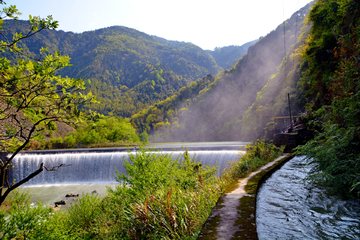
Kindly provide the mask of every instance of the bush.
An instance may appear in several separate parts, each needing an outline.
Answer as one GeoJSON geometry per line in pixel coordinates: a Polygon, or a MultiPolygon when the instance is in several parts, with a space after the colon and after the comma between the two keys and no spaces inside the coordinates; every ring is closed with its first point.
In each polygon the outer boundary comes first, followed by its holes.
{"type": "MultiPolygon", "coordinates": [[[[125,146],[135,144],[137,144],[141,141],[134,128],[128,121],[123,119],[119,117],[105,117],[94,120],[89,120],[80,127],[76,128],[76,132],[71,132],[67,134],[64,139],[65,143],[63,144],[69,147],[76,147],[80,146],[99,147],[105,146],[106,147],[125,146]]],[[[142,135],[142,140],[147,140],[146,135],[142,135]]]]}
{"type": "Polygon", "coordinates": [[[297,148],[297,153],[306,155],[307,162],[313,166],[311,174],[309,178],[315,183],[328,188],[328,192],[334,195],[338,195],[346,199],[360,197],[360,163],[360,152],[359,148],[360,142],[356,127],[351,127],[345,128],[335,124],[325,124],[325,131],[317,135],[314,140],[309,141],[306,145],[297,148]]]}
{"type": "Polygon", "coordinates": [[[144,199],[145,194],[150,190],[173,187],[177,187],[183,190],[192,189],[196,188],[200,176],[204,182],[214,180],[217,171],[216,167],[201,166],[188,156],[186,151],[181,157],[174,160],[173,159],[171,154],[161,154],[158,152],[148,152],[141,148],[136,154],[129,154],[130,160],[124,159],[124,167],[127,173],[126,175],[117,173],[116,180],[121,184],[117,187],[117,191],[122,194],[125,194],[132,199],[144,199]]]}
{"type": "Polygon", "coordinates": [[[237,177],[243,177],[248,173],[253,171],[259,167],[273,160],[278,157],[283,153],[284,147],[280,148],[276,147],[273,143],[265,140],[256,140],[246,146],[246,154],[242,155],[240,161],[236,162],[232,167],[231,172],[237,177]]]}
{"type": "Polygon", "coordinates": [[[10,209],[7,210],[3,208],[0,211],[0,231],[3,239],[12,239],[17,238],[26,239],[34,233],[38,227],[47,221],[50,217],[53,212],[52,208],[47,207],[38,202],[32,206],[27,193],[21,193],[20,194],[18,190],[14,190],[14,198],[11,200],[10,209]]]}
{"type": "Polygon", "coordinates": [[[140,140],[144,143],[148,143],[149,139],[149,136],[145,131],[143,132],[139,135],[140,140]]]}
{"type": "Polygon", "coordinates": [[[116,178],[120,185],[114,190],[110,191],[112,195],[122,199],[127,217],[124,222],[126,231],[126,235],[136,239],[143,238],[178,238],[188,236],[193,236],[195,232],[200,230],[202,224],[207,218],[211,210],[221,194],[222,187],[219,187],[216,175],[217,168],[213,167],[212,168],[202,166],[189,157],[186,151],[180,158],[173,160],[171,154],[163,154],[152,152],[147,152],[142,149],[135,154],[130,154],[130,160],[124,160],[124,165],[128,175],[120,174],[116,178]]]}

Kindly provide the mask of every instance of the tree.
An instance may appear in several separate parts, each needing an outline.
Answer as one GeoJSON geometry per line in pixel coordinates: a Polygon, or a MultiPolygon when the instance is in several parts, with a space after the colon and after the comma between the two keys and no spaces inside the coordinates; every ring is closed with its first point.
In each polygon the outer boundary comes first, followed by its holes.
{"type": "MultiPolygon", "coordinates": [[[[4,153],[0,161],[0,206],[10,192],[37,175],[45,169],[48,171],[53,171],[65,165],[46,167],[42,162],[38,170],[16,183],[9,183],[7,176],[8,169],[14,158],[20,151],[24,149],[31,139],[43,135],[45,131],[56,130],[56,122],[61,122],[72,124],[77,122],[82,113],[76,107],[88,101],[94,102],[95,101],[91,93],[85,95],[81,93],[85,87],[82,79],[74,79],[57,75],[56,71],[70,65],[68,56],[61,56],[59,52],[52,54],[48,54],[47,49],[41,48],[39,57],[30,56],[26,54],[26,50],[18,47],[17,44],[23,40],[32,36],[44,30],[55,30],[58,26],[58,22],[53,20],[52,15],[44,19],[37,17],[28,16],[31,24],[29,31],[24,35],[21,33],[16,33],[11,40],[7,38],[3,31],[2,26],[5,19],[10,18],[17,19],[20,14],[16,6],[12,5],[9,7],[4,7],[0,12],[0,51],[18,55],[20,59],[15,63],[4,57],[0,57],[0,126],[2,129],[0,136],[0,147],[3,152],[14,152],[8,159],[4,153]],[[5,183],[8,188],[4,191],[5,183]]],[[[1,5],[7,4],[0,0],[1,5]]]]}

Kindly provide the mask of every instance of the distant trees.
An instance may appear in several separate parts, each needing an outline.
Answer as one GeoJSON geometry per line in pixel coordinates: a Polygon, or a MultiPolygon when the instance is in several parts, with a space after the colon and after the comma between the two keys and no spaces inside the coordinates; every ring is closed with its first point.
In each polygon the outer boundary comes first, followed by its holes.
{"type": "Polygon", "coordinates": [[[126,83],[126,81],[120,83],[114,84],[108,79],[99,80],[97,79],[92,79],[92,84],[87,86],[87,91],[90,91],[97,96],[100,103],[95,105],[85,105],[85,109],[91,109],[103,114],[113,113],[115,116],[129,117],[142,109],[161,101],[172,95],[182,87],[187,84],[185,80],[180,80],[180,78],[160,64],[153,65],[149,64],[145,64],[141,67],[144,71],[137,79],[138,82],[132,88],[133,83],[126,83]]]}
{"type": "Polygon", "coordinates": [[[76,132],[71,132],[64,138],[69,147],[73,147],[74,145],[81,146],[81,145],[86,146],[90,145],[101,144],[106,145],[107,142],[111,144],[124,142],[127,143],[133,143],[140,142],[140,139],[135,130],[128,120],[112,116],[114,117],[101,117],[93,121],[92,120],[88,121],[80,127],[76,128],[76,132]]]}
{"type": "MultiPolygon", "coordinates": [[[[12,5],[8,7],[3,7],[0,13],[0,34],[1,40],[0,47],[0,51],[8,55],[15,54],[21,57],[16,63],[12,62],[5,57],[0,57],[0,126],[3,134],[0,137],[0,146],[2,151],[11,151],[13,154],[7,159],[4,155],[0,162],[0,204],[2,204],[9,193],[41,172],[45,169],[57,168],[61,166],[46,166],[42,163],[37,171],[22,179],[15,183],[9,183],[7,180],[7,171],[14,158],[20,151],[26,147],[30,140],[43,134],[47,131],[56,130],[55,122],[75,123],[81,114],[77,107],[82,104],[93,101],[93,97],[91,93],[83,94],[84,86],[84,82],[80,79],[65,78],[55,74],[57,71],[69,65],[69,57],[65,56],[61,56],[58,51],[51,55],[47,53],[47,49],[41,48],[39,57],[29,56],[24,48],[18,48],[18,43],[37,34],[46,29],[56,29],[59,23],[53,20],[52,15],[44,19],[37,17],[29,16],[30,28],[26,33],[16,33],[11,40],[2,29],[4,19],[9,18],[17,19],[19,12],[16,6],[12,5]],[[6,184],[8,187],[6,191],[3,190],[6,184]]],[[[5,5],[4,1],[0,1],[0,5],[5,5]]]]}

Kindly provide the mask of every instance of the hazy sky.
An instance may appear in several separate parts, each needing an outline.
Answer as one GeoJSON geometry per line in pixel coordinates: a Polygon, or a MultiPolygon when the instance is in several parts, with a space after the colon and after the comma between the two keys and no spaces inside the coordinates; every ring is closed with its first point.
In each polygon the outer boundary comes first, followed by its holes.
{"type": "Polygon", "coordinates": [[[60,22],[59,29],[78,33],[116,25],[133,28],[148,34],[172,40],[191,42],[206,50],[231,45],[240,45],[266,35],[299,9],[312,0],[189,0],[63,0],[4,0],[9,5],[16,5],[22,14],[21,19],[28,19],[29,15],[44,17],[51,15],[60,22]]]}

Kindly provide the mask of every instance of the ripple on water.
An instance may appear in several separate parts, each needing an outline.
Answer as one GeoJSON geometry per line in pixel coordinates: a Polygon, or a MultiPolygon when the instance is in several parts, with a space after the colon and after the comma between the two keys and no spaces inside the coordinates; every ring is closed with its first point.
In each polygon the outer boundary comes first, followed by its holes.
{"type": "Polygon", "coordinates": [[[360,239],[360,203],[353,201],[341,201],[333,197],[328,197],[324,190],[309,185],[308,181],[305,179],[311,168],[304,164],[303,157],[294,157],[268,179],[262,185],[258,193],[257,199],[256,222],[258,235],[259,239],[360,239]]]}

